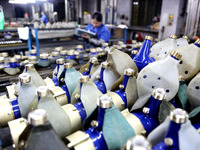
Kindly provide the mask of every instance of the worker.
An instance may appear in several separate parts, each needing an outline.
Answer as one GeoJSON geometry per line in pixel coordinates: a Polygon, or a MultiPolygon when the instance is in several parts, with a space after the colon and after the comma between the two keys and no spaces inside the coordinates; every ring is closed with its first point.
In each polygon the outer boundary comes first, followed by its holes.
{"type": "Polygon", "coordinates": [[[90,24],[86,27],[86,30],[91,32],[96,33],[96,38],[93,38],[91,37],[87,34],[82,34],[82,38],[87,39],[89,47],[94,47],[101,46],[101,44],[105,42],[109,42],[110,36],[110,32],[106,26],[102,23],[102,14],[99,12],[95,12],[92,16],[92,20],[90,24]]]}
{"type": "Polygon", "coordinates": [[[48,19],[45,13],[42,11],[41,14],[42,16],[41,21],[45,23],[46,25],[48,23],[48,19]]]}

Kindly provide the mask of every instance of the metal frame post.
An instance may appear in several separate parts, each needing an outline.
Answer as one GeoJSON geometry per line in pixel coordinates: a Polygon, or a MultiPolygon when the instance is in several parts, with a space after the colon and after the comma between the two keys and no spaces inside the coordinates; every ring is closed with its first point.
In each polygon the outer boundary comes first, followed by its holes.
{"type": "Polygon", "coordinates": [[[127,29],[125,27],[124,32],[124,44],[126,44],[127,38],[127,29]]]}
{"type": "Polygon", "coordinates": [[[35,30],[35,34],[36,38],[35,36],[36,44],[37,56],[41,55],[40,54],[39,45],[38,33],[38,29],[33,29],[35,30]]]}
{"type": "Polygon", "coordinates": [[[29,27],[29,32],[28,45],[28,50],[30,51],[32,48],[31,41],[32,43],[31,30],[29,27]]]}

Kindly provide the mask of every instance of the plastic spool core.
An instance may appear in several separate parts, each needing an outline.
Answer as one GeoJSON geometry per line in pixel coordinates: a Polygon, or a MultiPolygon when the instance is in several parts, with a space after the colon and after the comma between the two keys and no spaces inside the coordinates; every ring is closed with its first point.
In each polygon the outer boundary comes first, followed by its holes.
{"type": "Polygon", "coordinates": [[[4,57],[0,57],[0,63],[4,63],[4,59],[5,61],[4,57]]]}
{"type": "Polygon", "coordinates": [[[41,86],[39,87],[38,87],[36,91],[38,96],[40,97],[44,97],[48,95],[49,93],[50,95],[50,91],[47,86],[41,86]]]}
{"type": "Polygon", "coordinates": [[[131,76],[133,76],[135,72],[134,71],[133,69],[129,68],[124,71],[124,75],[131,76]]]}
{"type": "Polygon", "coordinates": [[[162,88],[156,88],[155,90],[154,88],[152,95],[155,99],[160,100],[164,100],[166,97],[166,93],[164,89],[162,88]]]}
{"type": "Polygon", "coordinates": [[[64,63],[64,68],[72,68],[72,64],[70,63],[64,63]]]}
{"type": "Polygon", "coordinates": [[[31,60],[37,60],[37,57],[35,56],[29,56],[28,59],[31,60]]]}
{"type": "Polygon", "coordinates": [[[126,150],[151,150],[151,145],[149,141],[146,141],[148,140],[144,137],[140,135],[138,135],[133,138],[129,139],[126,145],[126,150]]]}
{"type": "Polygon", "coordinates": [[[188,119],[188,114],[185,110],[178,108],[170,112],[170,120],[171,120],[178,124],[183,123],[185,123],[188,119]]]}
{"type": "Polygon", "coordinates": [[[135,55],[139,52],[136,50],[132,50],[131,53],[135,55]]]}
{"type": "Polygon", "coordinates": [[[200,39],[198,39],[194,42],[197,43],[199,46],[200,44],[200,39]]]}
{"type": "Polygon", "coordinates": [[[61,47],[56,47],[55,50],[56,51],[60,52],[63,48],[61,47]]]}
{"type": "Polygon", "coordinates": [[[59,52],[58,51],[54,51],[53,53],[52,51],[52,56],[56,56],[54,57],[59,56],[59,52]]]}
{"type": "Polygon", "coordinates": [[[104,47],[107,47],[108,45],[108,43],[102,43],[103,48],[104,47]]]}
{"type": "Polygon", "coordinates": [[[31,76],[27,73],[23,73],[18,76],[20,77],[18,77],[20,82],[23,83],[29,83],[31,80],[31,76]]]}
{"type": "Polygon", "coordinates": [[[17,58],[13,57],[11,59],[10,57],[10,62],[14,63],[18,61],[15,59],[17,58]]]}
{"type": "Polygon", "coordinates": [[[15,55],[15,57],[16,59],[21,60],[22,58],[22,56],[20,55],[15,55]]]}
{"type": "Polygon", "coordinates": [[[77,44],[76,49],[83,49],[83,45],[78,45],[77,44]]]}
{"type": "Polygon", "coordinates": [[[176,40],[177,38],[177,36],[176,35],[172,35],[169,37],[176,40]]]}
{"type": "Polygon", "coordinates": [[[65,63],[65,60],[62,58],[58,59],[57,58],[56,63],[59,65],[61,65],[65,63]]]}
{"type": "Polygon", "coordinates": [[[124,44],[120,45],[122,46],[122,49],[128,48],[128,45],[124,44]]]}
{"type": "Polygon", "coordinates": [[[179,75],[179,81],[183,81],[184,80],[184,76],[183,75],[179,75]]]}
{"type": "Polygon", "coordinates": [[[38,52],[34,49],[32,50],[30,50],[30,54],[36,54],[38,52]]]}
{"type": "Polygon", "coordinates": [[[37,109],[37,110],[32,111],[34,112],[29,113],[28,118],[30,124],[34,126],[37,126],[42,125],[46,122],[47,118],[47,114],[45,110],[41,109],[37,109]]]}
{"type": "Polygon", "coordinates": [[[25,68],[28,70],[34,69],[34,65],[32,64],[28,64],[24,66],[26,67],[25,68]]]}
{"type": "Polygon", "coordinates": [[[122,45],[117,45],[117,49],[119,50],[122,49],[122,45]]]}
{"type": "Polygon", "coordinates": [[[75,51],[73,50],[69,50],[68,52],[67,50],[67,55],[71,55],[69,56],[74,55],[75,55],[75,51]]]}
{"type": "Polygon", "coordinates": [[[67,55],[67,50],[62,50],[60,53],[60,54],[65,55],[67,55]]]}
{"type": "Polygon", "coordinates": [[[97,52],[103,52],[103,49],[99,47],[95,48],[97,49],[97,52]]]}
{"type": "Polygon", "coordinates": [[[97,49],[95,48],[90,48],[90,52],[93,53],[97,52],[97,49]]]}
{"type": "Polygon", "coordinates": [[[176,51],[172,51],[170,54],[179,60],[181,59],[182,55],[181,55],[176,51]]]}
{"type": "Polygon", "coordinates": [[[89,76],[83,76],[79,78],[80,83],[85,83],[89,81],[89,76]]]}
{"type": "Polygon", "coordinates": [[[184,36],[181,38],[185,38],[188,42],[189,40],[188,36],[184,36]]]}
{"type": "Polygon", "coordinates": [[[153,41],[153,38],[150,36],[145,36],[145,39],[152,41],[153,41]]]}
{"type": "Polygon", "coordinates": [[[98,63],[98,59],[96,57],[92,57],[90,60],[90,62],[94,64],[98,63]]]}
{"type": "Polygon", "coordinates": [[[2,57],[8,57],[8,53],[7,52],[3,52],[2,54],[1,52],[2,57]]]}
{"type": "Polygon", "coordinates": [[[108,108],[112,107],[113,103],[112,98],[106,94],[103,95],[97,99],[97,105],[102,108],[108,108]]]}
{"type": "Polygon", "coordinates": [[[40,54],[40,58],[43,59],[48,59],[48,54],[46,53],[42,53],[44,54],[40,54]]]}
{"type": "Polygon", "coordinates": [[[118,41],[118,45],[121,45],[125,43],[122,41],[118,41]]]}
{"type": "Polygon", "coordinates": [[[136,44],[138,42],[136,40],[132,40],[132,44],[136,44]]]}
{"type": "Polygon", "coordinates": [[[102,62],[101,65],[101,67],[106,69],[107,68],[109,67],[109,63],[106,61],[107,62],[102,62]]]}

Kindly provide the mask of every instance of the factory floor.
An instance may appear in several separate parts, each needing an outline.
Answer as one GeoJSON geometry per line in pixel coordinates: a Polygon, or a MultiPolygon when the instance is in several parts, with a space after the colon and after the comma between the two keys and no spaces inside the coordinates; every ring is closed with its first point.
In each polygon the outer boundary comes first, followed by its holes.
{"type": "MultiPolygon", "coordinates": [[[[22,67],[20,73],[17,74],[12,76],[11,75],[7,75],[5,72],[1,71],[0,72],[0,96],[5,94],[6,88],[6,86],[10,85],[14,83],[17,83],[18,81],[18,77],[21,72],[22,74],[23,69],[22,67]]],[[[41,75],[43,79],[47,77],[48,77],[52,78],[52,74],[53,70],[51,67],[41,68],[42,67],[37,67],[36,69],[40,75],[41,75]]],[[[72,41],[72,43],[71,41],[69,45],[68,43],[62,46],[63,48],[63,50],[68,50],[75,49],[78,44],[83,44],[83,42],[76,41],[72,41]]],[[[60,47],[58,45],[54,46],[42,47],[41,45],[40,50],[40,54],[43,53],[49,53],[49,54],[53,51],[54,51],[56,47],[60,47]]],[[[80,65],[76,65],[78,66],[73,66],[77,69],[81,68],[80,67],[80,65]]],[[[27,50],[25,53],[26,57],[27,55],[28,57],[29,53],[27,50]]]]}

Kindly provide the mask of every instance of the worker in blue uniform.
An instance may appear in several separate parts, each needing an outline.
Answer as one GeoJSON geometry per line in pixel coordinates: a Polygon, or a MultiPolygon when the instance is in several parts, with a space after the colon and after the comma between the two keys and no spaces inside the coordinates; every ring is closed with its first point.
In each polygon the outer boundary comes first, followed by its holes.
{"type": "Polygon", "coordinates": [[[48,23],[48,19],[45,13],[42,11],[41,14],[42,16],[41,21],[45,23],[46,25],[48,23]]]}
{"type": "Polygon", "coordinates": [[[93,38],[91,37],[87,34],[82,34],[82,38],[87,39],[88,43],[89,43],[89,47],[94,47],[101,46],[101,44],[105,42],[109,42],[110,37],[110,35],[111,37],[110,32],[106,26],[102,23],[102,14],[99,12],[95,12],[92,16],[92,20],[90,24],[86,27],[86,30],[91,32],[96,33],[96,38],[93,38]]]}

